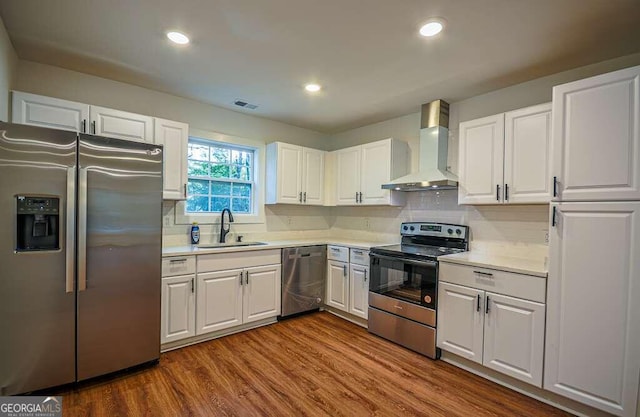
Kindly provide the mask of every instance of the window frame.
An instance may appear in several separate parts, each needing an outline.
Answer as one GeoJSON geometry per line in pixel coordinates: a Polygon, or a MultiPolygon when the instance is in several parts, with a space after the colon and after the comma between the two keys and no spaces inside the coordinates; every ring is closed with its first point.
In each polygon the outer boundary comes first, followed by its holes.
{"type": "MultiPolygon", "coordinates": [[[[226,146],[243,148],[253,150],[254,154],[253,173],[253,207],[252,214],[234,213],[234,224],[265,224],[265,210],[264,206],[265,196],[265,143],[260,141],[204,130],[190,128],[189,135],[189,139],[200,140],[206,142],[216,142],[226,146]]],[[[186,200],[181,200],[176,202],[174,209],[175,225],[189,225],[195,222],[205,225],[211,224],[214,225],[220,223],[220,213],[215,212],[193,213],[186,212],[186,200]]],[[[186,168],[187,160],[185,159],[185,170],[186,168]]],[[[188,233],[187,229],[184,233],[188,233]]]]}
{"type": "MultiPolygon", "coordinates": [[[[210,176],[191,176],[187,175],[187,188],[190,180],[201,181],[207,181],[210,187],[212,182],[217,182],[231,184],[249,184],[251,189],[249,197],[239,196],[235,196],[235,198],[248,199],[249,201],[250,212],[246,213],[237,212],[232,210],[234,214],[243,215],[254,215],[256,208],[254,203],[255,199],[256,177],[255,169],[256,151],[253,147],[243,146],[210,140],[189,136],[188,144],[195,144],[209,147],[210,148],[220,148],[231,151],[246,152],[251,152],[251,164],[248,166],[249,170],[249,180],[244,180],[237,178],[223,177],[217,178],[210,176]]],[[[230,194],[226,195],[213,195],[211,188],[209,188],[209,192],[206,196],[209,204],[212,197],[229,197],[231,204],[234,196],[230,189],[230,194]]],[[[218,211],[188,212],[185,204],[185,214],[191,215],[204,214],[215,214],[220,212],[218,211]]],[[[231,173],[231,166],[240,166],[233,163],[230,156],[229,163],[220,163],[217,165],[228,166],[231,173]]],[[[193,159],[189,159],[187,155],[187,168],[189,164],[189,161],[204,162],[193,159]]],[[[194,195],[205,196],[204,194],[196,194],[194,195]]],[[[211,160],[206,162],[214,164],[211,160]]],[[[187,193],[187,199],[190,194],[187,193]]]]}

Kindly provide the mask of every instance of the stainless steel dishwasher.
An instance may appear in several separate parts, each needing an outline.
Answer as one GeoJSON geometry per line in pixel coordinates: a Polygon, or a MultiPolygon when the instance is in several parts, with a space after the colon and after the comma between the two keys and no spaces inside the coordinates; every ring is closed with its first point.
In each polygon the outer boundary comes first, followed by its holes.
{"type": "Polygon", "coordinates": [[[326,261],[326,246],[310,246],[282,249],[282,304],[281,317],[285,317],[308,311],[319,309],[323,304],[325,289],[326,261]]]}

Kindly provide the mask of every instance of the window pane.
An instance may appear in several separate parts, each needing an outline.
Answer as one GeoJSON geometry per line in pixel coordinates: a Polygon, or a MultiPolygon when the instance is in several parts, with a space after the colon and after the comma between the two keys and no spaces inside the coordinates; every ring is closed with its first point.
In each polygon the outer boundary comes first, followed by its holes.
{"type": "Polygon", "coordinates": [[[188,161],[188,176],[203,176],[208,177],[210,172],[210,168],[209,163],[205,162],[188,161]]]}
{"type": "Polygon", "coordinates": [[[235,198],[235,196],[246,197],[250,197],[251,195],[251,185],[249,184],[240,184],[234,183],[233,186],[233,192],[232,194],[235,198]]]}
{"type": "Polygon", "coordinates": [[[190,179],[188,182],[188,195],[197,194],[202,194],[209,195],[209,181],[205,180],[196,180],[190,179]]]}
{"type": "Polygon", "coordinates": [[[233,207],[232,211],[238,213],[249,213],[250,211],[250,199],[246,198],[233,198],[233,207]]]}
{"type": "Polygon", "coordinates": [[[209,211],[208,198],[207,196],[189,196],[187,200],[187,204],[186,204],[188,212],[198,212],[209,211]]]}
{"type": "Polygon", "coordinates": [[[191,143],[189,143],[188,150],[188,159],[191,159],[203,161],[209,161],[209,147],[207,146],[191,143]]]}
{"type": "Polygon", "coordinates": [[[211,150],[211,161],[214,162],[227,164],[230,163],[230,151],[231,150],[217,147],[212,147],[211,150]]]}
{"type": "Polygon", "coordinates": [[[231,163],[244,166],[250,166],[251,162],[251,152],[241,151],[237,150],[233,150],[231,155],[231,163]]]}
{"type": "Polygon", "coordinates": [[[230,178],[230,167],[227,165],[213,165],[211,168],[211,177],[216,178],[230,178]]]}
{"type": "Polygon", "coordinates": [[[211,194],[213,195],[222,196],[229,196],[231,193],[231,183],[215,181],[213,181],[212,184],[211,194]]]}
{"type": "Polygon", "coordinates": [[[223,210],[225,208],[231,208],[230,205],[230,198],[226,197],[214,197],[212,198],[211,199],[211,211],[215,212],[219,212],[223,210]]]}

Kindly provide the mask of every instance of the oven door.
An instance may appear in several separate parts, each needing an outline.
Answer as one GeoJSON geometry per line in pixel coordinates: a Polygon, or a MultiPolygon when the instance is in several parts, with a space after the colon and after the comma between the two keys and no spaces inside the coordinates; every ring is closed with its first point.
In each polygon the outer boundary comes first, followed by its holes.
{"type": "Polygon", "coordinates": [[[438,265],[437,261],[417,260],[371,253],[370,258],[370,291],[375,293],[436,310],[437,294],[437,283],[438,265]]]}

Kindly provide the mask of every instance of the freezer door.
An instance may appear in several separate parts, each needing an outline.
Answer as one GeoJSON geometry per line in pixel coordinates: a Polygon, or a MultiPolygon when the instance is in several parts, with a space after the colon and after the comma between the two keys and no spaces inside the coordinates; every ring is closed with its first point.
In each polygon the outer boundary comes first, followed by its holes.
{"type": "Polygon", "coordinates": [[[73,382],[75,377],[75,305],[74,282],[74,193],[76,146],[76,133],[35,127],[0,123],[0,254],[0,395],[10,395],[73,382]],[[49,201],[59,199],[57,223],[43,224],[42,230],[31,229],[32,235],[45,232],[60,237],[54,249],[17,252],[18,240],[18,201],[20,196],[39,196],[49,201]]]}
{"type": "Polygon", "coordinates": [[[78,198],[78,246],[77,379],[83,380],[158,359],[160,350],[161,256],[162,148],[155,145],[84,135],[80,135],[79,147],[78,198]]]}

